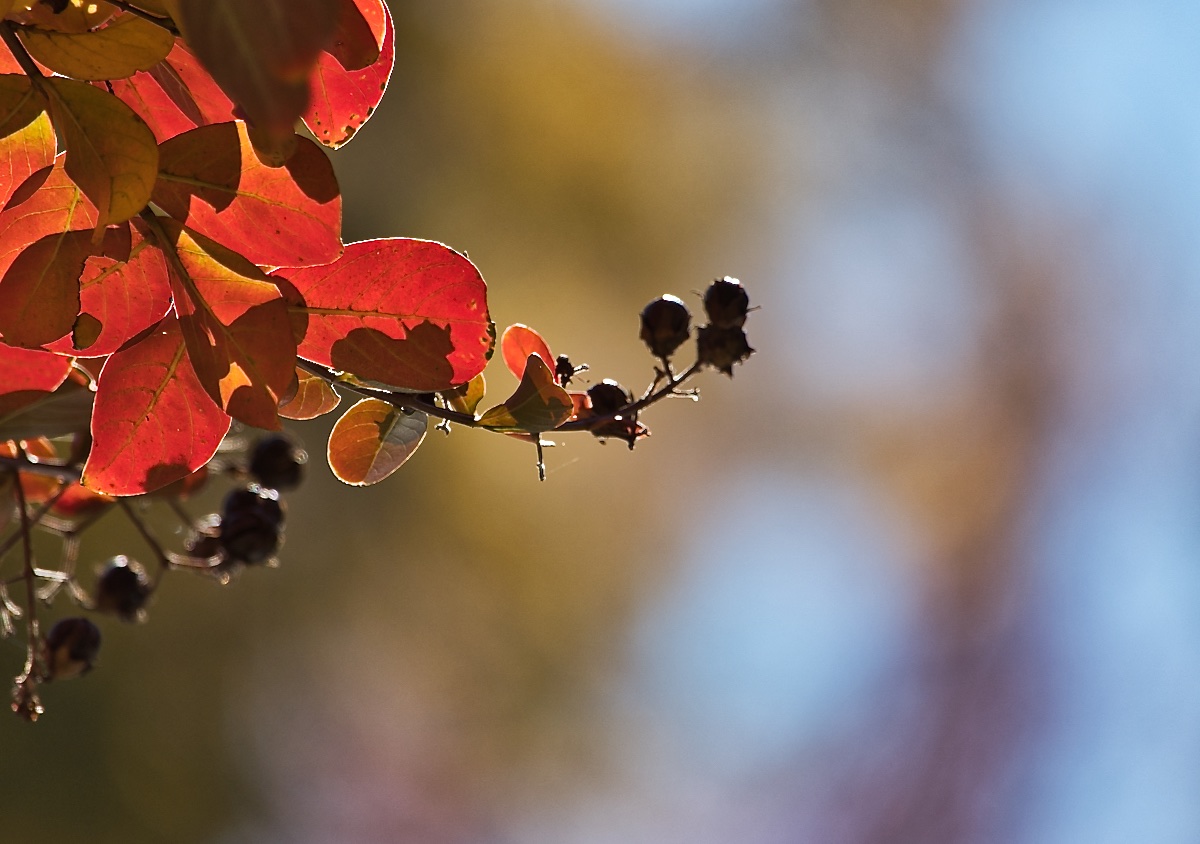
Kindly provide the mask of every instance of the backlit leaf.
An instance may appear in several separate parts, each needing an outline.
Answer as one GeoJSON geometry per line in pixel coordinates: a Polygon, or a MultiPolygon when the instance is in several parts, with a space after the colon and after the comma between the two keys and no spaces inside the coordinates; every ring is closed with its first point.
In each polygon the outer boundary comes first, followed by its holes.
{"type": "Polygon", "coordinates": [[[158,149],[154,136],[144,122],[123,102],[105,91],[85,83],[59,77],[49,77],[44,82],[50,93],[50,113],[55,127],[66,148],[66,171],[99,210],[101,226],[124,221],[139,213],[149,201],[157,173],[158,149]]]}
{"type": "Polygon", "coordinates": [[[90,232],[75,231],[48,235],[33,242],[17,256],[0,279],[0,332],[7,343],[20,346],[37,347],[57,340],[70,332],[79,312],[79,279],[86,259],[93,251],[90,232]]]}
{"type": "Polygon", "coordinates": [[[277,288],[249,261],[217,243],[164,218],[160,221],[174,244],[184,273],[171,272],[175,307],[186,341],[189,355],[201,384],[226,413],[248,424],[271,430],[280,428],[277,411],[278,402],[290,385],[294,371],[296,351],[286,304],[277,288]]]}
{"type": "Polygon", "coordinates": [[[294,121],[304,112],[308,98],[308,78],[320,52],[330,43],[337,18],[339,0],[173,0],[175,20],[193,51],[221,88],[244,110],[247,117],[266,132],[276,135],[291,134],[294,121]]]}
{"type": "Polygon", "coordinates": [[[0,206],[6,203],[18,186],[34,172],[53,163],[56,149],[56,141],[48,116],[44,110],[44,102],[32,91],[28,76],[0,74],[0,206]]]}
{"type": "Polygon", "coordinates": [[[339,0],[336,23],[331,42],[325,47],[325,52],[334,57],[342,67],[348,70],[360,70],[373,64],[379,58],[382,31],[382,27],[375,31],[367,15],[379,22],[386,10],[383,0],[339,0]]]}
{"type": "Polygon", "coordinates": [[[22,42],[34,59],[55,72],[81,80],[99,80],[125,78],[140,70],[147,70],[165,57],[171,50],[174,38],[166,29],[132,14],[123,14],[102,28],[78,33],[66,33],[27,28],[17,30],[22,42]]]}
{"type": "Polygon", "coordinates": [[[342,0],[343,5],[353,2],[373,33],[379,46],[377,57],[368,65],[352,70],[333,53],[322,53],[310,81],[311,88],[309,105],[303,116],[304,122],[316,138],[326,146],[337,148],[349,141],[372,114],[382,98],[393,68],[395,55],[394,30],[390,13],[382,0],[342,0]]]}
{"type": "Polygon", "coordinates": [[[448,402],[453,409],[466,414],[473,414],[484,396],[486,388],[485,376],[481,373],[473,378],[466,384],[442,393],[443,398],[448,402]]]}
{"type": "Polygon", "coordinates": [[[108,254],[88,256],[79,283],[80,311],[71,335],[46,346],[50,350],[66,354],[101,356],[111,354],[136,335],[159,322],[170,306],[171,296],[167,267],[163,254],[143,234],[135,220],[131,244],[127,259],[108,254]],[[85,331],[88,325],[94,325],[95,333],[90,335],[85,331]]]}
{"type": "Polygon", "coordinates": [[[0,342],[0,395],[25,391],[52,391],[58,388],[66,379],[71,367],[71,358],[43,351],[13,347],[0,342]]]}
{"type": "Polygon", "coordinates": [[[23,23],[61,32],[82,33],[101,25],[115,14],[116,10],[111,4],[99,0],[67,0],[58,4],[43,2],[39,0],[25,0],[14,9],[13,17],[23,23]],[[58,10],[53,9],[55,5],[61,6],[58,10]]]}
{"type": "Polygon", "coordinates": [[[350,408],[332,428],[328,446],[328,461],[336,477],[347,484],[362,486],[377,483],[392,474],[411,457],[425,437],[428,425],[428,416],[421,411],[406,412],[378,399],[363,399],[350,408]]]}
{"type": "Polygon", "coordinates": [[[91,231],[97,224],[97,213],[95,208],[78,187],[67,175],[63,167],[63,157],[59,156],[54,165],[37,171],[21,184],[0,214],[0,273],[6,270],[28,244],[44,236],[72,231],[91,231]]]}
{"type": "Polygon", "coordinates": [[[329,263],[341,255],[341,198],[333,168],[322,150],[309,139],[299,138],[295,151],[282,167],[263,166],[250,143],[245,123],[237,122],[204,126],[179,135],[161,145],[159,177],[152,198],[159,207],[191,229],[220,242],[256,264],[279,267],[329,263]]]}
{"type": "Polygon", "coordinates": [[[327,266],[282,270],[272,275],[290,282],[289,303],[294,316],[308,324],[299,351],[301,357],[374,381],[413,391],[439,391],[467,382],[484,368],[494,346],[494,328],[488,315],[485,283],[470,260],[441,244],[429,241],[398,238],[368,241],[347,245],[342,257],[327,266]]]}
{"type": "Polygon", "coordinates": [[[91,427],[93,445],[83,472],[83,483],[93,491],[119,495],[134,495],[156,489],[194,472],[212,457],[230,425],[230,419],[206,393],[190,363],[178,321],[172,315],[136,343],[110,356],[99,376],[91,427]]]}
{"type": "Polygon", "coordinates": [[[332,411],[340,404],[341,398],[328,382],[297,367],[296,373],[298,381],[297,390],[291,398],[279,406],[279,415],[287,419],[300,420],[313,419],[332,411]]]}
{"type": "Polygon", "coordinates": [[[113,93],[128,105],[145,121],[160,143],[172,137],[199,126],[234,120],[235,105],[203,68],[181,40],[177,40],[168,57],[145,72],[139,72],[128,78],[111,81],[113,93]]]}
{"type": "Polygon", "coordinates": [[[522,324],[514,324],[505,329],[501,336],[500,345],[501,354],[506,365],[516,378],[521,379],[523,375],[529,355],[537,354],[549,368],[554,368],[555,360],[547,344],[537,331],[522,324]]]}
{"type": "Polygon", "coordinates": [[[514,393],[502,404],[487,410],[479,420],[481,426],[503,431],[538,433],[554,429],[569,419],[574,411],[574,405],[569,393],[556,383],[553,372],[537,354],[530,354],[527,360],[522,379],[514,393]]]}

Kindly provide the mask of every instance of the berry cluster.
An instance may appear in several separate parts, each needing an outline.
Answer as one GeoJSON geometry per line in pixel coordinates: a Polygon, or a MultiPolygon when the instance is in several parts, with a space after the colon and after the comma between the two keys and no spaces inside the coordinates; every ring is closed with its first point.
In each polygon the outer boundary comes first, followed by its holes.
{"type": "Polygon", "coordinates": [[[151,533],[141,512],[122,499],[98,498],[86,519],[75,520],[47,515],[79,485],[64,482],[32,517],[25,511],[27,478],[21,476],[18,486],[23,533],[34,527],[62,537],[62,558],[57,569],[40,568],[33,562],[32,547],[26,536],[27,570],[22,576],[0,582],[0,623],[6,636],[15,631],[14,620],[30,614],[31,628],[26,665],[14,684],[12,710],[28,720],[36,720],[43,710],[38,693],[39,684],[81,676],[91,670],[100,650],[101,634],[95,622],[84,616],[62,617],[42,636],[37,629],[35,601],[49,605],[63,589],[81,608],[132,623],[146,619],[146,608],[166,571],[184,570],[207,574],[225,584],[243,567],[273,563],[283,538],[284,508],[280,493],[300,486],[307,456],[288,436],[270,434],[258,440],[243,460],[234,460],[221,468],[236,484],[223,501],[221,511],[193,521],[184,510],[181,502],[205,484],[210,473],[205,468],[187,483],[163,490],[155,499],[165,502],[179,518],[186,533],[183,554],[165,550],[151,533]],[[138,561],[124,555],[113,556],[100,567],[90,592],[78,582],[75,565],[82,533],[113,508],[124,510],[160,564],[152,577],[138,561]],[[8,587],[21,579],[42,584],[23,608],[9,596],[8,587]]]}

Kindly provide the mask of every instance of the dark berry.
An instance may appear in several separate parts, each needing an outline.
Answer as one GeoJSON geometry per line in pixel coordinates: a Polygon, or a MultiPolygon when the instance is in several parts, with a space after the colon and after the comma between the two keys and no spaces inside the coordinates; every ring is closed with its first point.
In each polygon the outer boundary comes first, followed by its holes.
{"type": "Polygon", "coordinates": [[[628,393],[622,386],[612,379],[606,379],[592,386],[587,392],[593,412],[598,415],[606,415],[616,412],[630,403],[631,399],[628,393]]]}
{"type": "Polygon", "coordinates": [[[222,507],[222,522],[248,514],[253,515],[277,527],[282,524],[284,516],[283,507],[277,495],[264,491],[260,492],[253,489],[238,488],[232,491],[225,498],[222,507]]]}
{"type": "Polygon", "coordinates": [[[58,679],[67,679],[85,674],[92,669],[101,644],[100,630],[90,620],[80,617],[60,619],[43,639],[43,651],[44,679],[48,681],[58,679]]]}
{"type": "Polygon", "coordinates": [[[219,541],[220,547],[230,561],[251,565],[265,562],[272,557],[279,546],[280,533],[277,525],[254,513],[243,513],[222,519],[220,528],[219,541]]]}
{"type": "Polygon", "coordinates": [[[95,602],[97,610],[114,614],[122,620],[129,622],[138,620],[151,592],[149,581],[140,565],[124,556],[116,556],[108,562],[97,580],[95,602]]]}
{"type": "Polygon", "coordinates": [[[250,454],[249,467],[250,474],[265,487],[277,490],[288,490],[299,486],[303,478],[303,466],[308,456],[284,435],[271,435],[258,440],[250,454]]]}
{"type": "Polygon", "coordinates": [[[665,295],[648,304],[641,313],[641,326],[640,337],[656,357],[666,359],[681,345],[687,340],[690,334],[690,313],[682,301],[671,295],[665,295]]]}
{"type": "Polygon", "coordinates": [[[722,329],[739,328],[744,326],[749,308],[748,294],[738,279],[730,277],[714,280],[705,292],[703,299],[703,304],[711,325],[722,329]]]}
{"type": "Polygon", "coordinates": [[[711,325],[701,327],[698,332],[697,355],[700,362],[714,367],[732,377],[732,366],[747,359],[755,351],[748,344],[744,331],[739,328],[721,328],[711,325]]]}

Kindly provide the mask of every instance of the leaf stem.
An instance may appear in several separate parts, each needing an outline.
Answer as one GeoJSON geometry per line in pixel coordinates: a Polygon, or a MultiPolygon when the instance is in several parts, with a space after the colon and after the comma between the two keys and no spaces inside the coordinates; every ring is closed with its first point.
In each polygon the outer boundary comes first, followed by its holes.
{"type": "Polygon", "coordinates": [[[107,0],[110,4],[129,13],[141,18],[161,27],[177,37],[181,34],[178,28],[172,19],[159,17],[139,8],[124,0],[107,0]]]}
{"type": "Polygon", "coordinates": [[[16,34],[15,26],[12,22],[5,20],[0,22],[0,36],[26,75],[30,77],[32,84],[42,93],[41,84],[45,77],[16,34]]]}

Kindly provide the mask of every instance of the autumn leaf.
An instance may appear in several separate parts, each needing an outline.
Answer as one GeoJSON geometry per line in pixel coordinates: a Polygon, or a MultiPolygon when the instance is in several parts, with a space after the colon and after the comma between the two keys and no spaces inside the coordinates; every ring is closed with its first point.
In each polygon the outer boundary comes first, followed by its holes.
{"type": "Polygon", "coordinates": [[[441,395],[453,409],[459,412],[473,415],[475,411],[485,394],[486,388],[485,376],[481,372],[465,384],[448,391],[443,391],[441,395]]]}
{"type": "Polygon", "coordinates": [[[369,66],[379,59],[383,28],[381,24],[387,13],[386,4],[381,0],[338,0],[337,19],[332,39],[324,51],[335,58],[345,70],[360,70],[369,66]]]}
{"type": "Polygon", "coordinates": [[[147,70],[169,54],[175,38],[164,28],[134,15],[124,14],[102,28],[76,33],[56,32],[27,27],[17,30],[22,42],[34,59],[55,72],[81,80],[109,80],[127,77],[140,70],[147,70]]]}
{"type": "Polygon", "coordinates": [[[6,203],[18,186],[34,172],[53,163],[56,149],[56,140],[49,118],[44,109],[44,101],[33,92],[28,76],[0,74],[0,163],[0,208],[6,203]]]}
{"type": "Polygon", "coordinates": [[[96,225],[98,216],[95,208],[78,187],[67,175],[63,166],[63,156],[59,156],[54,165],[35,172],[20,185],[0,214],[0,272],[5,271],[17,256],[33,241],[50,234],[61,234],[71,231],[91,231],[96,225]]]}
{"type": "Polygon", "coordinates": [[[183,133],[161,144],[159,174],[152,198],[160,208],[192,229],[219,242],[259,265],[285,267],[330,263],[341,254],[341,196],[331,164],[317,145],[308,139],[299,139],[295,151],[282,167],[263,166],[251,144],[245,123],[239,122],[205,126],[183,133]]]}
{"type": "Polygon", "coordinates": [[[278,289],[255,265],[223,246],[164,217],[159,222],[178,255],[180,265],[172,267],[171,279],[175,306],[187,345],[188,353],[201,384],[215,402],[231,416],[256,427],[275,430],[280,427],[277,410],[280,399],[289,386],[294,372],[296,351],[286,305],[278,289]]]}
{"type": "Polygon", "coordinates": [[[521,381],[514,393],[501,405],[491,408],[479,418],[480,426],[502,431],[537,433],[554,429],[568,420],[574,412],[574,405],[569,393],[556,383],[553,372],[537,354],[529,354],[521,381]]]}
{"type": "Polygon", "coordinates": [[[304,112],[308,98],[308,79],[319,54],[331,41],[337,18],[339,0],[261,0],[251,3],[240,0],[171,0],[172,14],[190,47],[221,88],[242,107],[248,119],[273,136],[291,134],[294,122],[304,112]]]}
{"type": "Polygon", "coordinates": [[[236,107],[180,39],[176,41],[169,55],[145,72],[139,72],[128,78],[110,81],[112,91],[145,121],[160,143],[196,127],[216,123],[228,122],[234,119],[236,107]]]}
{"type": "Polygon", "coordinates": [[[58,388],[66,379],[71,367],[71,358],[39,350],[20,348],[0,343],[0,395],[26,391],[52,391],[58,388]]]}
{"type": "Polygon", "coordinates": [[[377,41],[376,56],[370,63],[360,67],[354,67],[363,57],[356,55],[354,59],[342,51],[321,53],[316,70],[311,76],[309,105],[303,116],[304,123],[321,143],[332,148],[337,148],[348,142],[373,113],[385,92],[394,64],[394,30],[390,13],[382,0],[342,0],[342,8],[353,4],[377,41]]]}
{"type": "Polygon", "coordinates": [[[116,9],[108,3],[97,0],[93,2],[40,2],[36,0],[24,0],[13,13],[13,17],[22,23],[60,32],[82,33],[100,26],[115,14],[116,9]]]}
{"type": "Polygon", "coordinates": [[[76,354],[94,357],[111,354],[141,332],[158,323],[170,307],[171,293],[164,254],[146,238],[138,221],[134,221],[131,243],[125,258],[108,254],[92,255],[87,258],[79,282],[80,309],[70,336],[46,345],[47,349],[65,354],[76,354]],[[90,325],[94,334],[87,333],[90,325]]]}
{"type": "Polygon", "coordinates": [[[83,484],[93,491],[118,495],[135,495],[156,489],[196,471],[212,457],[230,425],[230,418],[210,399],[191,365],[178,321],[171,315],[138,342],[109,356],[99,377],[91,426],[93,445],[83,472],[83,484]]]}
{"type": "Polygon", "coordinates": [[[505,329],[501,336],[500,345],[501,354],[506,365],[516,378],[521,379],[523,375],[529,355],[537,354],[547,366],[553,368],[555,364],[555,360],[546,342],[537,331],[523,324],[514,324],[505,329]]]}
{"type": "Polygon", "coordinates": [[[144,122],[122,101],[105,91],[85,83],[59,77],[49,77],[42,82],[49,94],[52,121],[66,148],[66,171],[99,210],[100,225],[122,222],[139,213],[149,201],[157,173],[158,149],[154,136],[144,122]]]}
{"type": "Polygon", "coordinates": [[[375,484],[392,474],[409,459],[423,441],[428,427],[428,415],[419,411],[404,411],[378,399],[363,399],[350,408],[332,428],[328,445],[328,462],[336,477],[348,485],[363,486],[375,484]]]}
{"type": "Polygon", "coordinates": [[[281,417],[294,420],[311,420],[332,411],[340,404],[341,398],[328,382],[297,367],[296,373],[297,387],[295,394],[279,406],[278,412],[281,417]]]}
{"type": "Polygon", "coordinates": [[[7,343],[20,346],[37,347],[57,340],[70,332],[80,309],[79,280],[86,259],[93,251],[90,232],[74,231],[42,237],[27,246],[8,267],[0,281],[0,332],[7,343]]]}
{"type": "Polygon", "coordinates": [[[488,315],[485,283],[470,260],[441,244],[430,241],[396,238],[348,244],[342,257],[327,266],[282,270],[272,274],[288,292],[290,309],[307,327],[298,349],[301,357],[371,380],[418,392],[443,390],[469,381],[484,368],[494,345],[494,327],[488,315]]]}

